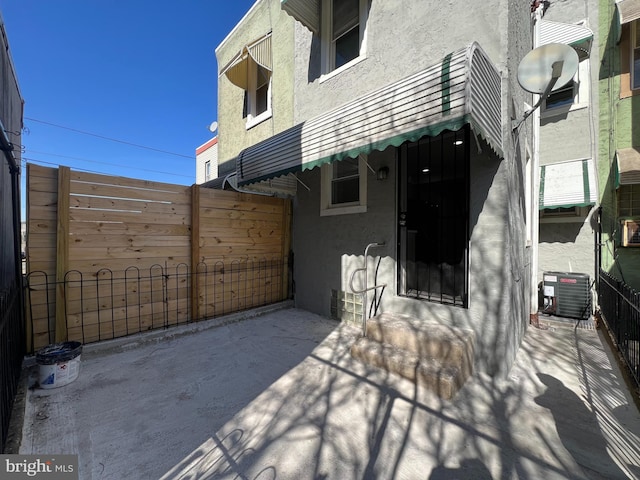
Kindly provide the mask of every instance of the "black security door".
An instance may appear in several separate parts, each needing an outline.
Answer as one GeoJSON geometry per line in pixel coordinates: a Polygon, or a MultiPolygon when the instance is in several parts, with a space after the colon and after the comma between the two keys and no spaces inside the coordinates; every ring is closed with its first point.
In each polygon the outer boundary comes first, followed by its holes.
{"type": "Polygon", "coordinates": [[[468,291],[468,254],[469,236],[468,232],[469,202],[469,128],[465,127],[457,132],[445,132],[436,137],[425,137],[417,142],[407,142],[400,147],[399,164],[399,194],[398,233],[399,245],[398,291],[400,295],[467,307],[468,291]]]}

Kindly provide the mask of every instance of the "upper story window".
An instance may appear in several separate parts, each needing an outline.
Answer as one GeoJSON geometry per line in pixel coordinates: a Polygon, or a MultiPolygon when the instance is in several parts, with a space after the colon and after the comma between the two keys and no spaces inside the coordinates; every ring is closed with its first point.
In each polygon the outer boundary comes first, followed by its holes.
{"type": "Polygon", "coordinates": [[[248,66],[248,73],[249,77],[248,86],[245,95],[246,108],[245,115],[247,119],[247,129],[271,117],[271,72],[261,67],[256,62],[250,62],[248,66]]]}
{"type": "Polygon", "coordinates": [[[333,69],[338,68],[359,56],[360,52],[359,4],[359,0],[333,0],[332,5],[332,35],[333,57],[333,69]]]}
{"type": "Polygon", "coordinates": [[[640,184],[632,184],[630,185],[621,185],[618,190],[618,217],[640,217],[640,184]]]}
{"type": "Polygon", "coordinates": [[[631,27],[631,37],[630,60],[631,84],[631,90],[640,89],[640,20],[633,20],[631,27]]]}
{"type": "Polygon", "coordinates": [[[576,73],[573,79],[563,86],[553,92],[548,96],[543,105],[543,115],[544,117],[566,112],[572,110],[583,108],[588,106],[589,90],[589,83],[588,79],[589,71],[589,59],[585,59],[580,62],[576,73]]]}
{"type": "Polygon", "coordinates": [[[323,73],[327,74],[345,68],[363,58],[365,54],[365,29],[368,11],[368,0],[322,0],[321,36],[322,40],[323,73]]]}
{"type": "Polygon", "coordinates": [[[211,178],[211,163],[210,161],[206,161],[205,166],[205,181],[209,181],[211,178]]]}
{"type": "Polygon", "coordinates": [[[246,127],[250,128],[271,117],[271,95],[272,63],[271,32],[245,46],[222,70],[220,75],[224,75],[235,85],[245,91],[244,98],[243,118],[246,118],[246,127]]]}

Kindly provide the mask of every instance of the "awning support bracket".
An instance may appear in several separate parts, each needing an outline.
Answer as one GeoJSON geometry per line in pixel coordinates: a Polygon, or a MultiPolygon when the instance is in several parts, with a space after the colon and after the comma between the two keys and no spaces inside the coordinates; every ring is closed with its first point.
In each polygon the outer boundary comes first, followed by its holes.
{"type": "Polygon", "coordinates": [[[310,187],[308,187],[305,183],[300,180],[296,174],[293,174],[294,178],[308,191],[310,192],[311,191],[310,187]]]}

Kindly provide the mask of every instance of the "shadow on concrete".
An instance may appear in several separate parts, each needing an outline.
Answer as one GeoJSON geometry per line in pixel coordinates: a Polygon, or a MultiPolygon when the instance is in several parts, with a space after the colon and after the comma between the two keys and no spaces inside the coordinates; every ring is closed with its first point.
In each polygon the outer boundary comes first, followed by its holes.
{"type": "Polygon", "coordinates": [[[595,330],[560,328],[528,331],[508,377],[500,380],[478,372],[450,402],[408,381],[353,360],[349,350],[360,330],[300,310],[287,309],[216,329],[122,349],[116,353],[88,356],[79,379],[60,390],[31,391],[21,453],[79,453],[82,478],[128,478],[179,479],[331,479],[564,478],[636,478],[640,462],[639,413],[630,402],[595,330]]]}

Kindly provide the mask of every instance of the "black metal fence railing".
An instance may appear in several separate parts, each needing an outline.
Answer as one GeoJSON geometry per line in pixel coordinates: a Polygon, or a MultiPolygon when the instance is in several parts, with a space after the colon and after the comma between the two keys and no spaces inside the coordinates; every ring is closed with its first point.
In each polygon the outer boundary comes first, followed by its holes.
{"type": "Polygon", "coordinates": [[[636,382],[636,386],[640,388],[640,292],[635,291],[621,281],[616,279],[604,271],[600,270],[598,293],[599,303],[603,319],[612,335],[617,347],[625,361],[631,374],[636,382]]]}
{"type": "Polygon", "coordinates": [[[8,433],[13,402],[17,391],[20,371],[24,354],[24,338],[22,329],[23,325],[21,305],[21,290],[16,284],[5,291],[0,291],[0,408],[0,421],[1,425],[0,438],[0,451],[4,452],[8,433]]]}
{"type": "Polygon", "coordinates": [[[66,339],[89,343],[135,334],[150,330],[180,325],[274,303],[288,298],[289,294],[284,275],[290,266],[281,259],[219,261],[212,263],[199,263],[194,271],[185,263],[169,268],[157,264],[143,270],[133,265],[120,272],[102,269],[90,275],[74,270],[68,271],[60,283],[40,271],[31,272],[26,276],[28,318],[31,328],[31,352],[54,342],[57,329],[66,339]],[[64,298],[64,308],[55,305],[56,298],[64,298]],[[56,288],[63,288],[63,296],[56,295],[56,288]],[[56,322],[64,311],[64,324],[56,322]]]}

